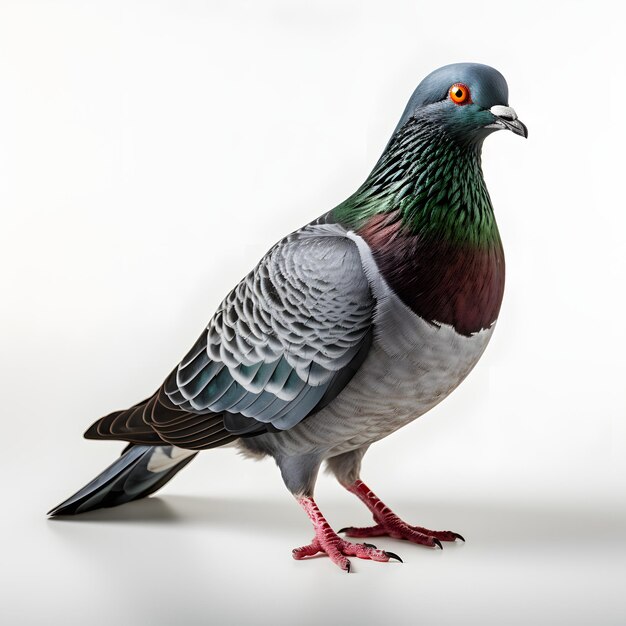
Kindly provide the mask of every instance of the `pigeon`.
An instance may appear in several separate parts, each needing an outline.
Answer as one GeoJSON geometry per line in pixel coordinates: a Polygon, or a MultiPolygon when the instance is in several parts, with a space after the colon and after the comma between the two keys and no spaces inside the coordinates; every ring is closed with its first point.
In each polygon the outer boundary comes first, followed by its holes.
{"type": "Polygon", "coordinates": [[[128,442],[120,457],[85,487],[49,512],[50,516],[71,515],[147,497],[165,484],[201,450],[232,445],[251,458],[273,457],[286,486],[309,517],[315,533],[311,542],[291,552],[297,561],[321,553],[349,573],[352,557],[384,562],[401,557],[368,543],[352,542],[339,535],[361,539],[388,536],[433,548],[464,538],[456,532],[431,530],[405,522],[380,500],[360,478],[361,462],[370,445],[423,415],[452,392],[476,365],[490,340],[500,311],[505,279],[505,259],[493,209],[481,169],[481,152],[484,139],[501,128],[527,138],[527,129],[508,103],[508,85],[500,72],[480,63],[455,63],[435,70],[418,84],[377,164],[358,190],[338,206],[280,240],[226,296],[192,348],[151,397],[131,407],[102,417],[86,431],[85,438],[128,442]],[[347,490],[357,496],[372,513],[374,525],[333,530],[314,501],[314,485],[323,463],[347,490]]]}

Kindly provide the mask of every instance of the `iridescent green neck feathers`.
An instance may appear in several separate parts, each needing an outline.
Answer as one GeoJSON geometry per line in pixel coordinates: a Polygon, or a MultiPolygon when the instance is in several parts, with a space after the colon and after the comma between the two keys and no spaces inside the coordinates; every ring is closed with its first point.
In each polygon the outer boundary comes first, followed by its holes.
{"type": "Polygon", "coordinates": [[[441,125],[428,119],[412,118],[395,134],[371,174],[357,192],[333,210],[333,218],[356,232],[374,216],[388,214],[391,221],[401,220],[402,231],[406,234],[487,248],[500,241],[491,203],[482,174],[480,159],[481,143],[462,144],[444,130],[441,125]]]}

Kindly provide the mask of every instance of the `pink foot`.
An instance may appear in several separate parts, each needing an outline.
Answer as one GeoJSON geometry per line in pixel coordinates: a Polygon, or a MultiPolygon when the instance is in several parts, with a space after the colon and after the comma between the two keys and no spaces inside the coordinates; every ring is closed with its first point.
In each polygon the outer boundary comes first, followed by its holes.
{"type": "Polygon", "coordinates": [[[378,536],[388,536],[398,539],[404,539],[415,543],[432,547],[437,546],[443,549],[442,542],[452,542],[458,539],[465,541],[462,535],[451,531],[434,531],[418,526],[409,525],[400,518],[380,500],[373,493],[365,484],[359,480],[346,488],[359,497],[372,512],[376,525],[368,527],[349,527],[343,528],[339,532],[345,532],[348,536],[358,538],[366,538],[378,536]]]}
{"type": "Polygon", "coordinates": [[[382,562],[388,562],[392,557],[402,562],[401,558],[396,554],[377,549],[375,545],[364,543],[353,543],[340,538],[332,529],[319,510],[312,498],[300,498],[299,501],[313,522],[315,530],[315,536],[310,544],[294,549],[292,553],[294,559],[299,560],[324,552],[333,562],[346,572],[350,572],[351,566],[348,556],[382,562]]]}
{"type": "Polygon", "coordinates": [[[381,524],[377,524],[370,527],[347,527],[340,530],[350,537],[361,538],[366,538],[378,536],[388,536],[398,539],[404,539],[415,543],[432,547],[437,546],[443,548],[441,541],[454,541],[458,539],[465,541],[463,537],[459,534],[451,531],[434,531],[422,527],[410,525],[393,514],[393,518],[387,519],[381,524]]]}

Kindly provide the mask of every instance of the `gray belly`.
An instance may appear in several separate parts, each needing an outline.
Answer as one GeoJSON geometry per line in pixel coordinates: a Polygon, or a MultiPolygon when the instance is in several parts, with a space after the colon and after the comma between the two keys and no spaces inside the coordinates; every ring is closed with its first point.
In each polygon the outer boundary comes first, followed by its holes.
{"type": "Polygon", "coordinates": [[[475,365],[487,345],[493,329],[486,330],[471,337],[459,336],[451,327],[436,327],[421,321],[421,340],[414,350],[400,354],[389,349],[395,343],[388,337],[377,338],[361,368],[342,392],[326,407],[289,430],[271,435],[273,449],[287,455],[320,452],[325,458],[365,446],[381,439],[425,413],[443,399],[457,387],[475,365]]]}
{"type": "MultiPolygon", "coordinates": [[[[485,349],[493,331],[493,326],[467,337],[458,333],[451,326],[434,324],[417,317],[391,290],[378,270],[367,245],[362,238],[350,233],[358,247],[366,274],[377,303],[374,318],[375,338],[369,354],[359,370],[345,388],[328,406],[286,431],[259,436],[266,451],[287,456],[314,453],[326,458],[365,446],[379,440],[428,411],[456,388],[476,364],[485,349]]],[[[241,445],[248,448],[245,441],[241,445]]]]}

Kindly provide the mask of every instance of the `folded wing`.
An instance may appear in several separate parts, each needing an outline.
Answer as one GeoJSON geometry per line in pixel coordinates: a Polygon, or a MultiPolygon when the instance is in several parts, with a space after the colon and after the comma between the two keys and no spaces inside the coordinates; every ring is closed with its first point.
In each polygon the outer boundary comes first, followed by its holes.
{"type": "Polygon", "coordinates": [[[125,412],[119,412],[103,418],[92,429],[102,422],[100,437],[121,428],[146,431],[141,437],[154,437],[180,447],[199,448],[221,445],[238,436],[249,436],[268,431],[289,429],[336,397],[358,369],[365,358],[371,344],[374,303],[356,245],[338,225],[317,224],[306,227],[279,242],[224,300],[196,344],[153,397],[125,412]]]}

